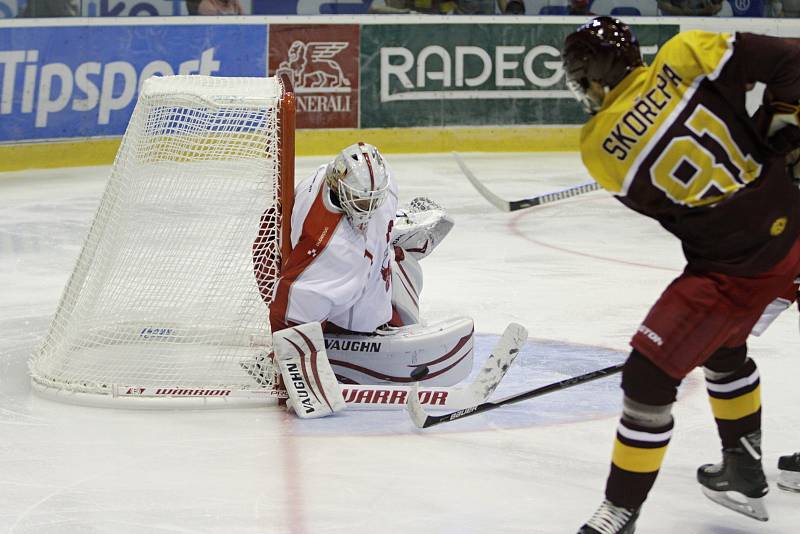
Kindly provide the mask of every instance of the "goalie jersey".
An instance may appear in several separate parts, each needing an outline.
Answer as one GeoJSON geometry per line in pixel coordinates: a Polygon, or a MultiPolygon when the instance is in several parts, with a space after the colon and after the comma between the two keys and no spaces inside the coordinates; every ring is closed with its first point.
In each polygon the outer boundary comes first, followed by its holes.
{"type": "Polygon", "coordinates": [[[778,101],[796,103],[800,94],[800,48],[790,41],[743,33],[732,35],[694,31],[682,32],[663,45],[651,65],[635,69],[606,95],[604,106],[582,129],[580,142],[583,162],[595,180],[627,206],[658,221],[662,226],[681,240],[689,270],[718,272],[736,276],[750,276],[768,269],[786,254],[800,232],[800,193],[787,175],[783,155],[772,150],[745,109],[745,94],[755,81],[763,82],[778,101]]]}
{"type": "Polygon", "coordinates": [[[274,332],[292,323],[299,324],[315,321],[323,323],[327,321],[347,330],[368,333],[390,320],[392,313],[391,270],[394,254],[390,239],[398,202],[396,184],[389,170],[389,193],[381,206],[373,213],[365,234],[357,232],[350,224],[343,213],[332,205],[325,181],[326,165],[321,165],[313,175],[297,185],[291,219],[291,238],[292,248],[275,289],[274,298],[270,307],[270,321],[274,332]]]}

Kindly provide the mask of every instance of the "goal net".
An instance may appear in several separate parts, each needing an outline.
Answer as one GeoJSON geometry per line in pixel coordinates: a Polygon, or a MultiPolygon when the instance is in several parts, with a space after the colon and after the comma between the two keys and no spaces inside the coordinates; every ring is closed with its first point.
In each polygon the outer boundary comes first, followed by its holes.
{"type": "Polygon", "coordinates": [[[109,180],[75,268],[64,291],[44,343],[30,361],[33,388],[42,393],[79,402],[114,400],[142,405],[157,399],[180,398],[192,405],[268,398],[273,392],[270,382],[254,378],[270,349],[268,301],[280,267],[281,245],[288,248],[288,227],[281,215],[290,213],[293,190],[294,142],[294,97],[277,78],[231,78],[200,76],[169,76],[146,79],[117,154],[109,180]]]}

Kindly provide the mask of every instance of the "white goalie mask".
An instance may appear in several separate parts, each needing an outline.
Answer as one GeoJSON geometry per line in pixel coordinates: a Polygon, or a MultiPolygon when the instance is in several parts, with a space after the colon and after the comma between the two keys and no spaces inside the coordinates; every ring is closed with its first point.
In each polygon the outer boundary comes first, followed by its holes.
{"type": "Polygon", "coordinates": [[[334,201],[345,214],[354,229],[361,232],[365,232],[371,216],[384,202],[388,193],[389,181],[389,173],[383,158],[375,146],[364,143],[356,143],[342,150],[326,168],[326,182],[334,194],[334,201]]]}

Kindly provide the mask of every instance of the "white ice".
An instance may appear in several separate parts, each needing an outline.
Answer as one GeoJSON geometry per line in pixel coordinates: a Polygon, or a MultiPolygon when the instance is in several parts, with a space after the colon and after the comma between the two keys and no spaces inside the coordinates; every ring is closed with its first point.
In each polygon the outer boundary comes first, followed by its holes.
{"type": "MultiPolygon", "coordinates": [[[[301,421],[275,407],[209,411],[136,411],[66,405],[39,398],[31,392],[25,363],[43,337],[94,212],[109,169],[100,167],[0,174],[0,532],[17,534],[88,533],[280,533],[303,534],[424,532],[439,534],[572,533],[592,514],[602,497],[621,398],[617,376],[423,431],[415,428],[404,412],[350,412],[329,420],[301,421]]],[[[426,279],[421,311],[427,319],[466,314],[475,318],[479,353],[490,351],[491,341],[511,320],[526,325],[532,338],[496,395],[506,395],[621,361],[627,355],[629,338],[665,285],[680,272],[683,263],[679,245],[656,224],[630,212],[602,191],[511,214],[498,212],[474,191],[449,155],[389,156],[400,182],[401,201],[425,194],[447,206],[457,219],[455,230],[423,264],[426,279]]],[[[637,531],[646,534],[699,534],[792,533],[800,531],[800,496],[773,488],[767,498],[771,521],[762,524],[705,500],[694,478],[697,465],[719,459],[719,444],[699,370],[686,379],[674,411],[677,426],[661,474],[643,510],[637,531]]],[[[762,337],[750,339],[750,351],[760,366],[763,387],[765,468],[771,482],[777,478],[777,457],[800,449],[798,314],[796,308],[784,313],[762,337]]],[[[576,154],[464,154],[465,161],[498,194],[510,200],[588,181],[576,154]]],[[[322,160],[308,157],[298,161],[298,176],[303,176],[322,160]]]]}

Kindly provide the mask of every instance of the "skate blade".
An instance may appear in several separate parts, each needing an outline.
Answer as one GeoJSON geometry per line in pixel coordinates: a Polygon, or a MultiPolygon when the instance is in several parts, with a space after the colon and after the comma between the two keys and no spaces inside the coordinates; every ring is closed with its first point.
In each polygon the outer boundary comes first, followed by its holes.
{"type": "Polygon", "coordinates": [[[783,471],[778,474],[777,486],[781,489],[786,491],[795,492],[800,492],[800,473],[796,473],[783,471]]]}
{"type": "Polygon", "coordinates": [[[749,498],[738,492],[732,491],[715,491],[705,487],[701,487],[704,495],[714,502],[732,510],[760,521],[767,521],[769,518],[764,502],[764,498],[749,498]]]}

